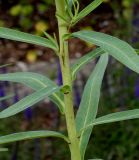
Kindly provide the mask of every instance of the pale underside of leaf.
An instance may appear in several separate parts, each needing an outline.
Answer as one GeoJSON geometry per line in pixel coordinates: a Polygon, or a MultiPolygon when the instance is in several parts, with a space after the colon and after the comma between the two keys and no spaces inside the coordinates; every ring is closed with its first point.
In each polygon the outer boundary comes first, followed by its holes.
{"type": "Polygon", "coordinates": [[[100,48],[98,48],[94,50],[92,51],[91,51],[76,61],[75,64],[73,64],[72,68],[71,66],[72,77],[73,81],[75,79],[78,72],[89,62],[93,59],[99,56],[104,53],[106,53],[100,48]]]}
{"type": "Polygon", "coordinates": [[[45,131],[41,130],[43,131],[33,131],[21,132],[7,135],[3,136],[0,136],[0,144],[5,144],[13,142],[25,140],[39,138],[52,137],[56,137],[64,139],[66,142],[69,142],[68,138],[64,135],[60,133],[53,131],[45,131]]]}
{"type": "MultiPolygon", "coordinates": [[[[0,74],[0,81],[8,81],[21,83],[28,86],[29,87],[36,91],[47,87],[50,86],[58,86],[55,83],[45,76],[35,73],[29,72],[16,72],[16,73],[0,74]]],[[[64,99],[62,93],[58,91],[57,93],[54,93],[48,97],[59,107],[59,108],[62,114],[63,112],[64,114],[64,99]]]]}
{"type": "MultiPolygon", "coordinates": [[[[78,110],[76,118],[76,125],[78,133],[80,132],[80,129],[85,127],[89,124],[93,122],[96,117],[100,95],[100,90],[102,81],[104,74],[108,61],[108,56],[107,54],[103,54],[97,64],[94,70],[91,74],[85,86],[85,87],[82,98],[81,103],[78,110]]],[[[92,128],[89,128],[89,129],[83,132],[82,133],[80,137],[80,149],[82,156],[83,159],[85,152],[92,130],[92,128]]]]}
{"type": "Polygon", "coordinates": [[[45,38],[38,36],[27,33],[22,32],[15,30],[7,28],[1,27],[0,28],[0,38],[3,38],[11,40],[23,42],[27,43],[34,44],[41,46],[50,48],[56,50],[57,50],[56,46],[49,40],[45,38]]]}
{"type": "Polygon", "coordinates": [[[88,42],[90,42],[99,46],[105,51],[115,58],[116,59],[125,65],[132,70],[138,73],[139,73],[139,57],[134,49],[127,43],[117,38],[103,33],[92,31],[80,31],[72,34],[74,35],[73,36],[77,37],[88,42]]]}
{"type": "Polygon", "coordinates": [[[28,96],[27,96],[21,100],[11,106],[0,112],[0,118],[4,118],[9,117],[21,112],[22,111],[35,104],[39,102],[48,96],[49,96],[55,92],[59,90],[60,90],[61,87],[53,87],[49,86],[51,87],[47,87],[39,90],[35,92],[28,96]]]}

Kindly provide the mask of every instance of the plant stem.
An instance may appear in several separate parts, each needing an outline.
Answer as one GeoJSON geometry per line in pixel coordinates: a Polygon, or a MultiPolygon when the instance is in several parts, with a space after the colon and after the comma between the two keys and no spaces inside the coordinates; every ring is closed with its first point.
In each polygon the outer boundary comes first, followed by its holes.
{"type": "Polygon", "coordinates": [[[59,53],[59,57],[61,68],[63,81],[63,85],[68,85],[70,88],[70,90],[64,94],[65,110],[65,114],[67,127],[70,144],[69,143],[71,154],[71,160],[81,160],[80,150],[79,145],[79,140],[77,136],[75,122],[73,104],[72,83],[71,76],[69,60],[68,46],[68,42],[63,40],[63,36],[66,34],[68,34],[68,30],[67,29],[68,27],[66,23],[60,16],[64,16],[64,18],[66,18],[65,5],[65,0],[55,0],[56,7],[56,11],[59,16],[57,18],[58,22],[59,36],[60,49],[59,53]]]}

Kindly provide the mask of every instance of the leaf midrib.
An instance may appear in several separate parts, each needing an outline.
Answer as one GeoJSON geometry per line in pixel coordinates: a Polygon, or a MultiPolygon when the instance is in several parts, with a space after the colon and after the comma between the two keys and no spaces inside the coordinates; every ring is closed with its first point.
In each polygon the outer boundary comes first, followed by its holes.
{"type": "MultiPolygon", "coordinates": [[[[105,41],[98,40],[96,39],[95,38],[93,39],[93,38],[86,36],[85,36],[87,39],[92,40],[94,41],[94,40],[95,39],[95,40],[96,41],[107,45],[114,48],[120,52],[120,54],[121,52],[123,56],[123,53],[119,48],[118,48],[113,45],[112,45],[109,43],[103,42],[105,41]]],[[[137,69],[137,65],[134,63],[133,62],[125,53],[124,57],[125,55],[126,57],[130,62],[131,63],[133,64],[136,69],[137,69]]],[[[78,35],[82,37],[83,36],[79,33],[77,33],[78,35]]],[[[102,45],[101,47],[105,50],[105,49],[102,45]]],[[[111,54],[111,53],[110,52],[110,54],[111,54]]],[[[114,56],[114,55],[113,54],[113,56],[114,56]]],[[[138,72],[139,74],[139,71],[138,72]]]]}
{"type": "MultiPolygon", "coordinates": [[[[84,121],[83,128],[86,126],[87,118],[89,113],[90,107],[88,107],[87,112],[86,117],[84,121]]],[[[93,89],[92,85],[93,87],[94,83],[93,83],[96,79],[95,77],[94,79],[91,86],[91,91],[90,93],[92,93],[93,89]]],[[[88,106],[90,105],[91,101],[91,94],[89,96],[88,106]]],[[[81,133],[80,144],[81,147],[81,143],[84,131],[81,133]]],[[[99,73],[97,72],[96,78],[97,77],[99,73]]]]}
{"type": "MultiPolygon", "coordinates": [[[[16,40],[15,37],[13,34],[13,32],[11,36],[14,40],[15,39],[15,41],[21,41],[22,40],[25,44],[27,40],[29,42],[27,43],[32,43],[32,42],[37,45],[41,45],[45,47],[47,46],[47,47],[51,46],[50,47],[55,50],[57,48],[55,46],[51,44],[51,42],[47,39],[39,36],[33,35],[29,33],[25,33],[17,30],[14,30],[18,36],[18,33],[19,31],[19,35],[20,34],[25,34],[22,36],[32,36],[27,39],[24,37],[23,39],[23,37],[21,38],[20,39],[20,35],[19,36],[19,37],[16,37],[16,40]],[[33,38],[33,37],[35,38],[39,38],[38,39],[39,42],[34,41],[33,38]],[[46,42],[47,43],[44,42],[45,40],[46,42]]],[[[10,39],[8,34],[4,32],[1,32],[0,34],[3,36],[5,36],[9,39],[10,39]]],[[[8,31],[9,29],[11,33],[12,31],[11,30],[13,29],[6,28],[8,31]]],[[[0,28],[1,30],[1,26],[0,28]]]]}

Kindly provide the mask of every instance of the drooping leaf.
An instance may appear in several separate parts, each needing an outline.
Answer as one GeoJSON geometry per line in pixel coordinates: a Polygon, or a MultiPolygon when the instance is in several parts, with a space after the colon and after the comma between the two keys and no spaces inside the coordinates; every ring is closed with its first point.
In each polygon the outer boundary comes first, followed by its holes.
{"type": "Polygon", "coordinates": [[[95,0],[91,3],[80,12],[78,14],[75,18],[74,20],[73,18],[73,24],[75,24],[86,16],[98,7],[103,1],[104,0],[95,0]]]}
{"type": "MultiPolygon", "coordinates": [[[[102,81],[104,74],[108,61],[108,55],[106,54],[102,54],[94,70],[91,74],[85,86],[85,88],[82,97],[81,103],[78,110],[76,118],[76,125],[78,133],[79,133],[81,129],[85,127],[89,124],[93,122],[96,117],[100,95],[100,92],[102,81]]],[[[85,151],[92,131],[93,125],[92,128],[86,129],[88,130],[83,131],[80,137],[80,151],[82,155],[82,158],[84,158],[85,151]]]]}
{"type": "Polygon", "coordinates": [[[37,73],[29,72],[16,72],[14,73],[0,74],[0,81],[8,81],[21,83],[28,86],[29,87],[30,87],[35,90],[37,90],[41,89],[50,85],[55,85],[56,87],[56,84],[55,83],[45,76],[41,75],[37,73]]]}
{"type": "Polygon", "coordinates": [[[27,43],[34,44],[41,46],[50,48],[56,50],[57,50],[57,47],[49,40],[45,38],[38,36],[27,33],[22,32],[12,29],[1,27],[0,28],[0,38],[3,38],[11,40],[23,42],[27,43]]]}
{"type": "Polygon", "coordinates": [[[45,131],[41,130],[43,131],[35,131],[21,132],[7,135],[3,136],[0,136],[0,144],[4,144],[13,142],[25,140],[38,138],[49,137],[56,137],[64,139],[67,143],[69,141],[67,137],[64,135],[60,133],[53,131],[45,131]]]}
{"type": "Polygon", "coordinates": [[[27,96],[21,100],[11,106],[0,112],[0,118],[4,118],[12,116],[24,110],[33,105],[42,100],[46,97],[49,96],[55,92],[56,92],[61,88],[59,87],[54,87],[50,86],[45,88],[44,88],[37,91],[28,96],[27,96]]]}
{"type": "MultiPolygon", "coordinates": [[[[28,86],[37,91],[38,90],[42,89],[49,86],[58,86],[55,83],[45,76],[35,73],[29,72],[16,72],[16,73],[0,74],[0,81],[8,81],[21,83],[28,86]]],[[[48,97],[59,107],[59,108],[62,113],[64,112],[64,103],[63,96],[61,92],[56,92],[58,93],[54,93],[48,97]]]]}
{"type": "Polygon", "coordinates": [[[4,152],[8,151],[8,148],[0,148],[0,152],[4,152]]]}
{"type": "Polygon", "coordinates": [[[77,74],[83,67],[85,65],[90,61],[98,56],[99,56],[104,53],[106,53],[100,48],[98,48],[88,53],[76,61],[75,64],[73,64],[72,68],[71,66],[72,77],[73,81],[75,79],[77,74]]]}
{"type": "Polygon", "coordinates": [[[139,73],[139,57],[134,49],[127,43],[117,38],[103,33],[91,31],[78,31],[80,32],[73,33],[73,36],[77,37],[83,40],[90,42],[99,46],[105,51],[115,58],[116,59],[125,65],[132,70],[138,73],[139,73]]]}

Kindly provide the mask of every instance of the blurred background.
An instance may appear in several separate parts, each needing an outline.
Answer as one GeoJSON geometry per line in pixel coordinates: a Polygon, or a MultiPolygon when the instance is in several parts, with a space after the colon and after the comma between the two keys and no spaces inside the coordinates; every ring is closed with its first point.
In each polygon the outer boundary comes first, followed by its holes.
{"type": "MultiPolygon", "coordinates": [[[[92,13],[74,27],[72,31],[82,30],[80,29],[94,30],[110,34],[127,41],[135,48],[139,48],[139,0],[105,0],[105,2],[92,13]]],[[[86,159],[93,158],[101,158],[107,160],[139,160],[139,119],[135,120],[120,122],[98,126],[94,128],[86,155],[86,159]]],[[[44,36],[42,31],[45,31],[52,35],[55,31],[57,33],[57,23],[55,17],[55,8],[53,0],[0,0],[0,26],[12,28],[22,31],[42,36],[44,36]]],[[[0,74],[19,71],[28,71],[35,72],[46,75],[60,85],[61,83],[61,74],[58,60],[52,50],[46,48],[0,39],[0,65],[7,64],[13,64],[11,65],[0,69],[0,74]]],[[[110,58],[109,65],[106,72],[103,83],[98,115],[102,115],[123,110],[137,108],[139,107],[139,79],[138,75],[134,73],[124,66],[112,58],[110,58]]],[[[31,130],[41,130],[45,129],[58,130],[65,133],[65,119],[60,114],[56,106],[47,99],[42,102],[32,107],[17,115],[6,119],[1,119],[0,124],[0,135],[4,135],[15,132],[31,130]]],[[[70,160],[70,154],[67,145],[62,141],[58,139],[46,139],[44,138],[10,144],[3,146],[9,148],[9,152],[0,152],[0,160],[70,160]]],[[[0,110],[1,110],[18,101],[32,92],[28,87],[14,83],[4,82],[0,82],[0,98],[10,93],[15,93],[11,99],[0,101],[0,110]]],[[[78,74],[77,79],[74,84],[74,98],[75,110],[77,110],[79,105],[83,89],[87,79],[95,64],[95,61],[92,61],[78,74]]],[[[69,46],[70,52],[71,64],[75,62],[80,57],[95,47],[76,39],[72,39],[69,46]]],[[[80,0],[80,4],[81,10],[93,0],[80,0]]]]}

